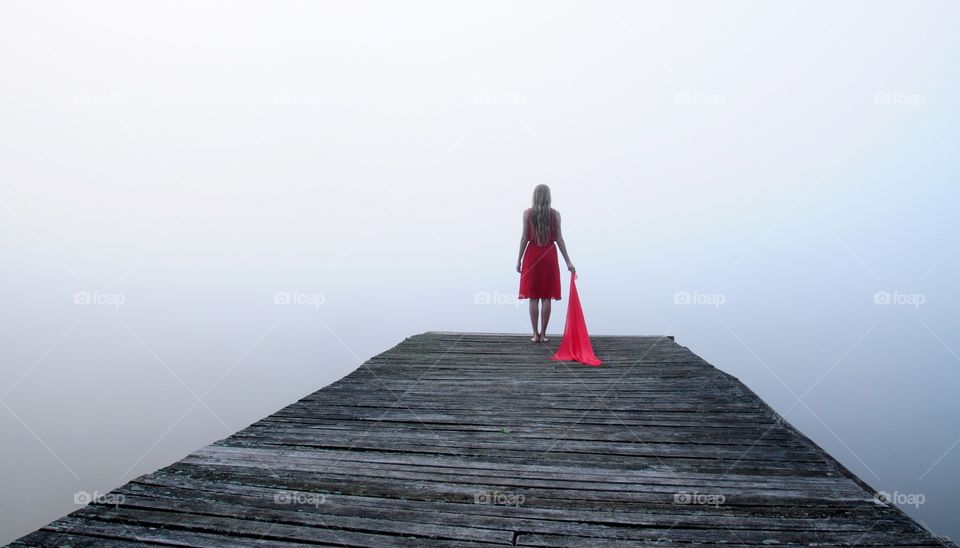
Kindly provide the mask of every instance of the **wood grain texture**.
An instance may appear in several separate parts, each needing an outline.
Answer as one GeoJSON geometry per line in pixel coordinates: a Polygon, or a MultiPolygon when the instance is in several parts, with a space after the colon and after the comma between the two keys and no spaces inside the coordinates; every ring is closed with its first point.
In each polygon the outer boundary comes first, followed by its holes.
{"type": "Polygon", "coordinates": [[[91,504],[14,542],[11,546],[288,546],[308,544],[358,546],[630,546],[675,543],[871,545],[947,545],[895,507],[876,500],[875,491],[784,420],[749,389],[667,337],[594,336],[591,342],[604,363],[600,368],[548,360],[559,342],[532,344],[526,335],[429,332],[411,337],[364,363],[355,372],[226,438],[112,491],[119,504],[91,504]]]}

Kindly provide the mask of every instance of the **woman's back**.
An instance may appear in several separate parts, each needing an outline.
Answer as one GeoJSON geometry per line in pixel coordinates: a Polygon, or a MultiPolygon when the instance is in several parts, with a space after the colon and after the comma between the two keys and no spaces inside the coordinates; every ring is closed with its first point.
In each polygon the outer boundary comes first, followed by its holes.
{"type": "Polygon", "coordinates": [[[528,241],[533,245],[549,245],[556,241],[557,237],[556,230],[556,212],[552,207],[550,210],[550,230],[548,240],[543,244],[537,244],[537,241],[534,220],[533,209],[528,207],[528,241]]]}

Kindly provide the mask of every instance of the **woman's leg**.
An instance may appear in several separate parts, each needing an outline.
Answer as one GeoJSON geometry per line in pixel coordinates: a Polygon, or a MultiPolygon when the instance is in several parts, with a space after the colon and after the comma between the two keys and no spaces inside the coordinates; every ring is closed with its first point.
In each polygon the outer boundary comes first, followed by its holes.
{"type": "Polygon", "coordinates": [[[541,342],[546,342],[546,331],[550,316],[551,310],[551,298],[546,298],[542,299],[541,312],[541,331],[539,337],[541,342]]]}
{"type": "Polygon", "coordinates": [[[533,336],[531,339],[532,342],[539,342],[538,329],[537,330],[538,322],[538,299],[534,298],[529,298],[529,312],[531,324],[532,324],[533,336]]]}

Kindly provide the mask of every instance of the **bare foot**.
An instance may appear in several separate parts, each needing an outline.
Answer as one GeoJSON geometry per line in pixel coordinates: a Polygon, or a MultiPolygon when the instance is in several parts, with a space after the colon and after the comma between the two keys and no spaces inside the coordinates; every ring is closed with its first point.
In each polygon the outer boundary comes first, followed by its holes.
{"type": "Polygon", "coordinates": [[[538,343],[536,342],[540,342],[540,340],[539,335],[535,335],[531,338],[531,342],[538,343]]]}
{"type": "Polygon", "coordinates": [[[544,334],[539,335],[539,341],[544,343],[549,341],[544,332],[544,334]]]}

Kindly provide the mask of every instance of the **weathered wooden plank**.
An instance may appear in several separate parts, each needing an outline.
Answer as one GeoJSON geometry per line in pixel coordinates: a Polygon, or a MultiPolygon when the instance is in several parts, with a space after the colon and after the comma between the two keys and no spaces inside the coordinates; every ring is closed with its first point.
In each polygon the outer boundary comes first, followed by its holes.
{"type": "MultiPolygon", "coordinates": [[[[408,479],[421,479],[451,483],[488,484],[494,482],[500,485],[571,489],[587,489],[617,491],[641,489],[650,492],[673,493],[683,489],[694,489],[703,485],[703,479],[680,476],[649,475],[643,473],[611,475],[589,474],[579,470],[575,473],[552,473],[549,468],[541,467],[534,472],[505,471],[494,469],[476,469],[466,466],[408,465],[389,464],[380,462],[370,463],[328,459],[300,458],[287,454],[280,463],[275,457],[259,458],[255,455],[243,454],[234,457],[218,456],[202,456],[194,454],[180,462],[198,467],[241,467],[288,471],[323,472],[338,475],[408,479]]],[[[837,478],[830,481],[816,481],[800,479],[789,481],[778,481],[757,477],[761,481],[749,481],[741,479],[711,480],[726,493],[781,492],[786,496],[832,495],[862,498],[862,491],[857,484],[844,478],[837,478]]]]}
{"type": "MultiPolygon", "coordinates": [[[[881,533],[779,532],[769,534],[717,529],[710,531],[710,542],[727,545],[777,545],[782,544],[805,545],[909,546],[935,546],[940,545],[928,535],[920,533],[881,533]]],[[[520,546],[579,547],[584,546],[623,547],[636,547],[638,539],[599,538],[587,536],[530,534],[520,534],[515,545],[520,546]]],[[[666,544],[675,542],[698,543],[703,539],[703,531],[675,527],[662,529],[646,529],[642,540],[647,543],[666,544]]]]}
{"type": "Polygon", "coordinates": [[[168,528],[163,529],[136,523],[126,523],[102,521],[77,517],[71,515],[60,519],[38,531],[20,539],[10,546],[22,546],[97,547],[103,546],[116,547],[143,546],[148,543],[178,546],[221,546],[229,548],[247,548],[255,546],[274,546],[280,548],[288,548],[300,545],[296,543],[274,541],[261,536],[245,537],[197,532],[168,528]]]}
{"type": "Polygon", "coordinates": [[[298,459],[308,459],[316,462],[317,470],[324,471],[326,466],[340,464],[348,465],[352,463],[374,467],[404,466],[419,469],[451,469],[466,473],[502,473],[509,477],[528,477],[628,482],[636,480],[685,484],[689,482],[701,484],[708,480],[716,485],[731,483],[740,485],[763,484],[773,484],[783,487],[833,485],[850,479],[831,475],[820,477],[801,476],[790,478],[776,476],[725,474],[705,474],[672,470],[638,469],[624,470],[585,465],[577,466],[566,466],[538,464],[530,465],[455,458],[421,457],[413,454],[318,450],[299,450],[290,448],[244,447],[212,445],[190,454],[180,462],[189,463],[195,458],[234,456],[252,460],[272,460],[280,470],[286,462],[294,462],[298,459]]]}
{"type": "MultiPolygon", "coordinates": [[[[827,508],[818,513],[816,508],[804,509],[802,513],[791,514],[788,510],[764,513],[765,507],[751,515],[739,510],[735,513],[720,508],[710,513],[673,506],[661,508],[651,507],[642,512],[618,513],[596,512],[581,509],[561,510],[530,507],[495,507],[474,504],[327,494],[321,511],[330,514],[362,515],[366,512],[377,512],[378,516],[405,520],[468,526],[498,527],[507,522],[511,527],[531,532],[572,532],[586,522],[606,527],[673,526],[681,515],[688,526],[732,528],[730,529],[864,531],[869,530],[890,531],[913,530],[908,520],[893,520],[877,517],[877,508],[865,507],[857,511],[827,508]],[[848,517],[855,514],[861,519],[850,521],[829,519],[841,514],[848,517]]],[[[274,496],[285,491],[228,482],[212,482],[190,478],[153,477],[122,488],[120,492],[177,500],[201,499],[207,501],[221,501],[250,506],[269,507],[274,496]]]]}

